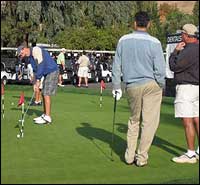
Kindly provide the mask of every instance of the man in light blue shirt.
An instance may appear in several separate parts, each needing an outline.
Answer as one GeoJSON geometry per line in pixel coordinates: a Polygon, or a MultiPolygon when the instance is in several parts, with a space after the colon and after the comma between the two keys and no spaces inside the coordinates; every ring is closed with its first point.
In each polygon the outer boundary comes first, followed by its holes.
{"type": "Polygon", "coordinates": [[[125,154],[125,159],[128,165],[135,162],[137,166],[142,166],[147,165],[148,156],[148,152],[159,124],[160,114],[160,109],[162,98],[162,89],[165,85],[165,61],[160,41],[156,38],[148,34],[147,31],[150,25],[150,18],[146,12],[138,12],[135,16],[134,26],[135,30],[133,33],[122,36],[118,43],[112,69],[113,96],[119,100],[122,96],[121,85],[121,73],[123,76],[123,81],[126,86],[126,90],[128,97],[128,101],[131,111],[131,115],[128,122],[127,143],[127,148],[125,154]],[[136,150],[138,137],[141,128],[141,136],[137,152],[136,150]]]}

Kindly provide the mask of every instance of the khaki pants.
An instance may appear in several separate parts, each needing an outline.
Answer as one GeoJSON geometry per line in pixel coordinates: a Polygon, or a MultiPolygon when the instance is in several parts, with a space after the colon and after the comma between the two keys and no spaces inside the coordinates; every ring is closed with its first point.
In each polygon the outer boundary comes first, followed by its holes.
{"type": "Polygon", "coordinates": [[[146,162],[148,159],[148,153],[156,131],[158,127],[160,118],[160,110],[162,98],[162,90],[155,81],[152,81],[140,86],[127,88],[128,100],[131,112],[131,116],[128,121],[127,142],[127,148],[125,154],[125,159],[127,163],[131,163],[134,161],[136,150],[137,149],[137,160],[141,162],[146,162]],[[138,149],[137,147],[138,137],[140,134],[140,140],[138,144],[138,149]]]}

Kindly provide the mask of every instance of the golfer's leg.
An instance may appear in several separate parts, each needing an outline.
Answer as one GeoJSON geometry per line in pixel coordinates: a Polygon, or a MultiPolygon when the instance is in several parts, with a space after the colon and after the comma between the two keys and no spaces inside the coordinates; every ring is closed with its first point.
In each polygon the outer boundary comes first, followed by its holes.
{"type": "Polygon", "coordinates": [[[141,107],[141,89],[139,88],[128,88],[127,90],[128,98],[128,102],[130,107],[131,115],[131,116],[128,122],[127,141],[127,147],[125,153],[125,161],[130,164],[131,163],[134,161],[136,148],[137,147],[137,143],[139,132],[140,119],[141,107]]]}
{"type": "Polygon", "coordinates": [[[197,97],[196,100],[193,105],[194,105],[193,109],[194,111],[193,118],[193,122],[195,126],[196,132],[198,139],[198,143],[199,141],[199,88],[197,88],[197,95],[198,99],[197,97]]]}
{"type": "Polygon", "coordinates": [[[41,102],[41,90],[39,88],[38,97],[38,102],[41,102]]]}
{"type": "Polygon", "coordinates": [[[141,134],[140,142],[139,144],[138,151],[137,160],[141,162],[147,162],[148,158],[148,152],[152,143],[154,136],[159,124],[160,118],[160,112],[162,96],[162,89],[155,83],[157,82],[152,82],[148,84],[144,92],[145,94],[143,97],[142,117],[141,134]]]}
{"type": "Polygon", "coordinates": [[[44,95],[42,95],[43,100],[43,104],[44,114],[46,113],[46,107],[44,95]]]}
{"type": "Polygon", "coordinates": [[[125,161],[129,164],[133,163],[133,162],[135,158],[135,153],[137,145],[137,143],[139,132],[139,122],[140,124],[139,120],[137,121],[132,120],[132,118],[130,118],[128,122],[127,140],[127,147],[125,153],[125,161]]]}
{"type": "Polygon", "coordinates": [[[82,77],[79,77],[79,82],[78,86],[80,86],[81,85],[82,77]]]}
{"type": "Polygon", "coordinates": [[[45,95],[44,98],[44,100],[45,104],[44,102],[45,106],[45,115],[50,116],[51,110],[51,101],[50,96],[45,95]]]}
{"type": "Polygon", "coordinates": [[[51,96],[56,94],[57,86],[58,75],[58,71],[54,71],[56,72],[53,72],[49,74],[44,78],[42,92],[44,103],[44,110],[46,115],[50,117],[51,113],[51,96]]]}
{"type": "Polygon", "coordinates": [[[88,86],[88,70],[89,70],[86,66],[86,69],[84,71],[85,85],[88,86]]]}
{"type": "Polygon", "coordinates": [[[89,78],[85,77],[85,85],[88,86],[88,79],[89,78]]]}
{"type": "MultiPolygon", "coordinates": [[[[194,119],[193,117],[194,122],[197,135],[198,139],[199,137],[199,117],[195,117],[194,119]]],[[[199,139],[198,140],[199,142],[199,139]]]]}
{"type": "Polygon", "coordinates": [[[183,118],[182,120],[183,122],[185,133],[187,144],[189,150],[193,150],[194,152],[195,148],[194,144],[195,142],[195,128],[193,124],[193,119],[191,118],[183,118]]]}
{"type": "MultiPolygon", "coordinates": [[[[37,95],[36,90],[37,92],[35,84],[33,85],[34,97],[35,98],[34,103],[37,99],[37,95]]],[[[31,103],[32,103],[32,102],[31,101],[31,103]]]]}
{"type": "Polygon", "coordinates": [[[40,91],[38,87],[35,92],[35,102],[39,102],[40,98],[40,92],[38,91],[40,91]]]}

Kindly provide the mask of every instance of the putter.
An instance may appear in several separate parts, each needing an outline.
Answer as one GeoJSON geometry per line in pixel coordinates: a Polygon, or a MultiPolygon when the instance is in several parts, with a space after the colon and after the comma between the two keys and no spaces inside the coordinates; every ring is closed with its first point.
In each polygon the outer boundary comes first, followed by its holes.
{"type": "Polygon", "coordinates": [[[113,153],[114,141],[114,132],[115,118],[116,109],[117,97],[116,99],[117,95],[117,91],[115,91],[114,105],[114,109],[113,122],[112,135],[111,148],[111,161],[114,161],[113,157],[113,153]]]}
{"type": "Polygon", "coordinates": [[[31,103],[33,100],[35,93],[34,91],[31,98],[31,100],[29,102],[28,106],[24,115],[23,120],[24,120],[26,114],[29,108],[31,103]]]}
{"type": "Polygon", "coordinates": [[[25,116],[28,111],[29,108],[32,101],[34,97],[34,93],[35,95],[34,91],[30,100],[27,108],[25,112],[25,113],[23,113],[21,120],[18,121],[21,122],[21,129],[19,125],[19,132],[20,132],[17,136],[17,138],[23,137],[24,135],[24,122],[25,116]]]}

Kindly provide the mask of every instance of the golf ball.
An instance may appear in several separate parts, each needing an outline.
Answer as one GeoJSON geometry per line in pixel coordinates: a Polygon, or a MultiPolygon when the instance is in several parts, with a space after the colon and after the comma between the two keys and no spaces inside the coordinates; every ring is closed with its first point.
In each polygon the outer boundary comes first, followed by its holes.
{"type": "Polygon", "coordinates": [[[20,134],[17,134],[17,138],[20,138],[20,134]]]}
{"type": "Polygon", "coordinates": [[[12,102],[11,105],[14,105],[14,102],[12,102]]]}

